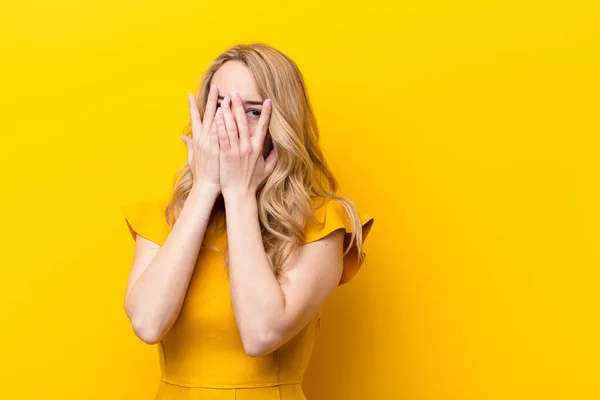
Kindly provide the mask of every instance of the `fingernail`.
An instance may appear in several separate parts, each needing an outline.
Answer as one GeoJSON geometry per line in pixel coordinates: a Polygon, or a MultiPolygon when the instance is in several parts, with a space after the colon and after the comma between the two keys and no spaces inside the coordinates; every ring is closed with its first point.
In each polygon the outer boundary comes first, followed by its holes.
{"type": "Polygon", "coordinates": [[[232,94],[232,98],[236,99],[239,98],[239,93],[237,91],[233,91],[232,94]]]}
{"type": "Polygon", "coordinates": [[[211,85],[211,90],[210,88],[211,91],[216,89],[216,85],[212,84],[211,85]]]}
{"type": "Polygon", "coordinates": [[[226,95],[223,100],[221,104],[224,107],[228,107],[229,105],[229,100],[230,100],[228,96],[226,95]]]}

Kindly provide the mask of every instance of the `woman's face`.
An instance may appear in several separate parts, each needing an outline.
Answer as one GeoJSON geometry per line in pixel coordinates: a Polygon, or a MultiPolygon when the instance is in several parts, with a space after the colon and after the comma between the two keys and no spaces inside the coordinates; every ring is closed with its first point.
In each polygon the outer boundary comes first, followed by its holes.
{"type": "MultiPolygon", "coordinates": [[[[259,95],[255,81],[248,68],[242,63],[238,61],[228,61],[221,66],[214,74],[211,83],[216,85],[219,94],[218,101],[218,107],[226,94],[228,95],[231,102],[231,92],[236,91],[240,94],[243,104],[250,136],[254,135],[261,114],[262,106],[264,99],[259,95]]],[[[264,156],[267,156],[272,147],[269,134],[267,134],[263,151],[264,156]]]]}

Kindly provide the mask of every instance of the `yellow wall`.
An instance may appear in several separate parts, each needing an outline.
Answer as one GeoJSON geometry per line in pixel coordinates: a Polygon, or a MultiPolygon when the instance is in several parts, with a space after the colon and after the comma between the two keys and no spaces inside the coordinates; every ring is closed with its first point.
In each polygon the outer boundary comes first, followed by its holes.
{"type": "Polygon", "coordinates": [[[2,242],[0,399],[152,399],[158,380],[157,350],[134,337],[122,305],[133,246],[118,206],[168,189],[174,172],[186,158],[180,132],[187,121],[187,92],[197,90],[200,74],[214,56],[234,42],[265,41],[288,53],[302,67],[322,132],[324,146],[346,194],[378,218],[367,245],[368,263],[351,284],[340,288],[326,305],[314,357],[304,385],[309,399],[600,399],[599,372],[599,186],[600,45],[599,10],[594,1],[430,1],[306,2],[250,1],[207,2],[105,1],[95,2],[4,1],[0,9],[1,97],[2,242]]]}

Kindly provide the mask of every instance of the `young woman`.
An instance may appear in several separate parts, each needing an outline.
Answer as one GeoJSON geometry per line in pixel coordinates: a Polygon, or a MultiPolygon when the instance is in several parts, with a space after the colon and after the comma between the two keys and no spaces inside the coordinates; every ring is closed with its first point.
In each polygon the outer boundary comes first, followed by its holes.
{"type": "Polygon", "coordinates": [[[163,199],[149,199],[122,207],[136,246],[125,298],[125,309],[136,335],[147,344],[158,344],[161,378],[156,399],[194,399],[229,400],[272,399],[295,400],[305,399],[301,384],[312,350],[321,307],[337,286],[350,281],[364,260],[362,245],[373,223],[373,218],[359,215],[351,201],[336,195],[337,183],[327,165],[318,143],[318,130],[301,74],[296,64],[281,52],[265,44],[256,43],[249,45],[236,45],[225,51],[210,65],[203,78],[198,99],[189,94],[190,123],[183,139],[187,146],[188,160],[178,173],[173,193],[163,199]]]}

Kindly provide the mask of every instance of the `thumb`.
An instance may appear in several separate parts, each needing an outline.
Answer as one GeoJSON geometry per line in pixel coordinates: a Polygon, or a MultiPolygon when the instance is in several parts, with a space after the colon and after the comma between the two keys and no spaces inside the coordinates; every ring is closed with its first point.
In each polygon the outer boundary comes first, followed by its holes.
{"type": "Polygon", "coordinates": [[[191,140],[192,139],[187,136],[181,136],[181,138],[185,145],[186,145],[188,157],[188,163],[191,162],[193,153],[193,150],[191,140]]]}

